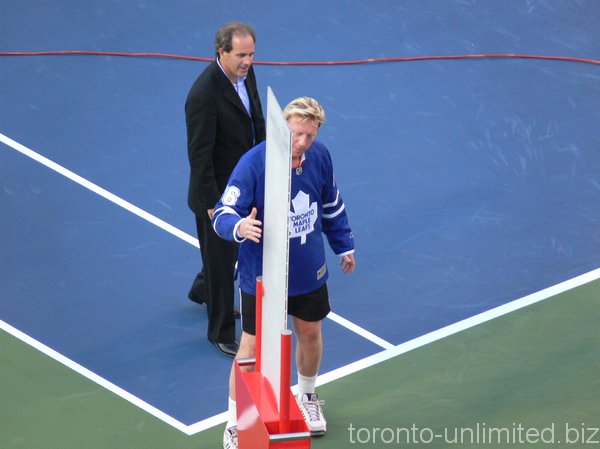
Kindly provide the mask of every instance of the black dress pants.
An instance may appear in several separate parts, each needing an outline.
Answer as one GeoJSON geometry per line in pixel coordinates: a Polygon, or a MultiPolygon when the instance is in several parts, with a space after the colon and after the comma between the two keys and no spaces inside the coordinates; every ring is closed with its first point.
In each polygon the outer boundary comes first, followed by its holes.
{"type": "Polygon", "coordinates": [[[206,213],[203,217],[196,215],[196,223],[204,275],[204,291],[203,298],[207,305],[208,323],[208,330],[207,334],[208,340],[214,343],[233,343],[236,337],[234,311],[234,274],[238,251],[238,244],[221,239],[212,228],[210,219],[206,213]]]}

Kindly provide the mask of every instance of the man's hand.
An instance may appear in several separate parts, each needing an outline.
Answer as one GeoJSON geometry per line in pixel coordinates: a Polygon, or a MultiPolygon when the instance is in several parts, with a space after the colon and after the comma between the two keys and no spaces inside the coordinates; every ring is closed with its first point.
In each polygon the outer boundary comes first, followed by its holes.
{"type": "Polygon", "coordinates": [[[214,212],[214,208],[213,209],[209,209],[208,208],[207,213],[209,217],[211,221],[212,220],[214,212]]]}
{"type": "Polygon", "coordinates": [[[262,226],[262,221],[256,220],[257,210],[254,206],[250,214],[250,215],[243,219],[240,224],[237,230],[239,237],[248,239],[258,244],[262,235],[262,230],[260,226],[262,226]]]}
{"type": "Polygon", "coordinates": [[[349,255],[345,255],[340,258],[340,266],[343,272],[346,273],[353,273],[355,269],[355,263],[354,254],[347,254],[349,255]]]}

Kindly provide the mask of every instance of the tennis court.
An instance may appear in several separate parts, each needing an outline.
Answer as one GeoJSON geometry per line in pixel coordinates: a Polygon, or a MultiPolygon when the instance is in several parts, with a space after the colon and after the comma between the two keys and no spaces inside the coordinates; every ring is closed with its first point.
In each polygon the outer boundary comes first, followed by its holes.
{"type": "Polygon", "coordinates": [[[282,104],[300,95],[312,95],[323,104],[328,117],[319,138],[329,146],[357,244],[357,272],[348,278],[337,272],[332,256],[329,288],[334,312],[325,323],[325,346],[320,391],[328,421],[328,435],[313,441],[313,447],[504,447],[508,444],[569,446],[600,443],[600,401],[598,331],[600,284],[600,108],[600,3],[593,1],[382,1],[228,3],[177,1],[167,4],[121,1],[4,2],[0,7],[0,233],[0,331],[1,377],[0,447],[27,449],[72,448],[220,448],[230,363],[206,341],[206,311],[185,297],[198,267],[193,216],[185,204],[188,173],[183,106],[188,89],[208,62],[184,57],[211,58],[213,33],[220,24],[236,18],[253,24],[257,32],[256,73],[263,103],[270,85],[282,104]],[[77,49],[77,54],[30,54],[77,49]]]}

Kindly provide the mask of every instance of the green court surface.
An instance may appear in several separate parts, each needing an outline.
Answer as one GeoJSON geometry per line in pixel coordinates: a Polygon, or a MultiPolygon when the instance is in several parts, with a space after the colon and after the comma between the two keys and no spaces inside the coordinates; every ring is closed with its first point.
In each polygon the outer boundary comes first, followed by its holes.
{"type": "MultiPolygon", "coordinates": [[[[555,447],[600,446],[600,389],[600,351],[598,325],[600,321],[600,281],[596,281],[451,336],[323,386],[319,389],[328,421],[328,435],[312,442],[312,448],[487,447],[555,447]]],[[[187,436],[11,336],[3,331],[0,335],[1,365],[0,449],[136,449],[221,448],[222,425],[192,436],[187,436]]]]}

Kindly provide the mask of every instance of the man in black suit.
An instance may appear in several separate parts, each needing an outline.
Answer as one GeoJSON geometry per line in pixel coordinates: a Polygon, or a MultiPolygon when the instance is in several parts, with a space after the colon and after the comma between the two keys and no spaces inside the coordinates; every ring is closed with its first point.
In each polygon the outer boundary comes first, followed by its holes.
{"type": "Polygon", "coordinates": [[[196,279],[189,295],[195,302],[206,302],[208,317],[208,339],[224,354],[234,357],[238,348],[235,331],[234,306],[234,273],[237,256],[237,244],[220,239],[212,228],[211,221],[213,210],[225,188],[229,177],[241,156],[249,149],[265,139],[265,123],[252,64],[255,50],[255,32],[248,24],[233,22],[225,25],[218,30],[215,37],[216,60],[203,71],[190,89],[185,106],[190,174],[188,205],[195,215],[203,269],[196,279]]]}

